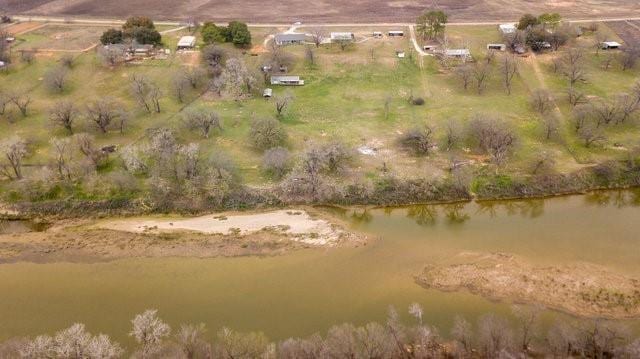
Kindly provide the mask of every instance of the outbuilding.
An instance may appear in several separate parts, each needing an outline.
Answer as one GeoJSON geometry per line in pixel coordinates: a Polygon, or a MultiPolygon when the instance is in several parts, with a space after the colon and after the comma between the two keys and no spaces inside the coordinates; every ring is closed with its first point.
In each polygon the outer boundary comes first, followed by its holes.
{"type": "Polygon", "coordinates": [[[6,66],[7,68],[7,64],[5,62],[1,61],[0,62],[0,70],[3,70],[6,66]]]}
{"type": "Polygon", "coordinates": [[[621,44],[617,42],[613,41],[606,41],[601,43],[601,48],[605,50],[615,49],[619,49],[621,46],[621,44]]]}
{"type": "Polygon", "coordinates": [[[393,37],[403,37],[404,35],[404,31],[398,30],[390,30],[392,31],[388,31],[388,36],[393,37]]]}
{"type": "Polygon", "coordinates": [[[263,92],[263,97],[266,98],[271,98],[273,93],[273,90],[270,88],[266,88],[263,92]]]}
{"type": "Polygon", "coordinates": [[[490,43],[492,44],[487,44],[487,49],[490,50],[505,51],[506,49],[506,45],[504,44],[490,43]]]}
{"type": "Polygon", "coordinates": [[[380,31],[374,31],[372,35],[373,35],[374,38],[381,38],[383,37],[383,33],[380,31]]]}
{"type": "Polygon", "coordinates": [[[270,83],[273,85],[294,86],[299,86],[304,85],[304,80],[300,79],[300,77],[298,76],[286,75],[288,76],[271,76],[270,83]]]}
{"type": "Polygon", "coordinates": [[[303,33],[282,33],[275,35],[275,41],[277,45],[282,46],[290,45],[303,44],[306,39],[306,35],[303,33]]]}
{"type": "Polygon", "coordinates": [[[331,41],[334,42],[355,41],[355,37],[354,33],[348,32],[331,32],[330,37],[331,41]]]}
{"type": "Polygon", "coordinates": [[[181,37],[177,45],[177,49],[180,50],[189,50],[195,48],[196,44],[196,37],[194,36],[185,36],[181,37]]]}
{"type": "Polygon", "coordinates": [[[500,24],[499,27],[500,32],[504,35],[508,34],[512,34],[516,32],[517,30],[517,28],[515,24],[511,23],[509,24],[500,24]]]}

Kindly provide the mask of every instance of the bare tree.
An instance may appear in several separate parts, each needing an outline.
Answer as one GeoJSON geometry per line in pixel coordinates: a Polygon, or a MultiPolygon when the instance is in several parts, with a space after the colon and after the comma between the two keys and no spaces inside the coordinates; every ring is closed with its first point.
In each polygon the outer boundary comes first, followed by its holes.
{"type": "Polygon", "coordinates": [[[306,63],[310,66],[314,66],[316,63],[316,54],[313,48],[309,46],[306,46],[305,49],[305,59],[306,63]]]}
{"type": "Polygon", "coordinates": [[[497,358],[502,351],[511,349],[513,340],[510,328],[506,320],[493,314],[486,314],[479,318],[478,327],[479,333],[478,338],[480,342],[481,349],[485,356],[489,358],[497,358]]]}
{"type": "Polygon", "coordinates": [[[122,104],[116,100],[110,97],[105,97],[95,101],[88,106],[86,112],[86,118],[97,127],[100,132],[106,133],[114,126],[120,129],[120,133],[124,132],[124,129],[128,116],[122,104]]]}
{"type": "Polygon", "coordinates": [[[515,134],[505,123],[492,118],[481,115],[477,115],[470,123],[472,136],[476,139],[479,147],[490,155],[496,164],[501,165],[505,160],[509,152],[515,145],[517,139],[515,134]]]}
{"type": "Polygon", "coordinates": [[[71,69],[74,67],[75,60],[73,55],[69,54],[66,54],[61,57],[59,61],[60,63],[64,68],[71,69]]]}
{"type": "Polygon", "coordinates": [[[453,326],[451,330],[451,335],[456,342],[457,352],[461,354],[460,357],[465,357],[470,354],[473,348],[472,335],[473,337],[472,327],[470,323],[460,316],[456,316],[454,320],[453,326]]]}
{"type": "Polygon", "coordinates": [[[619,58],[620,64],[623,71],[635,68],[635,67],[640,56],[640,48],[632,46],[626,48],[620,53],[619,58]]]}
{"type": "Polygon", "coordinates": [[[475,63],[475,65],[473,68],[473,75],[475,80],[477,92],[478,94],[482,94],[486,87],[489,79],[491,75],[491,66],[487,64],[483,63],[475,63]]]}
{"type": "Polygon", "coordinates": [[[583,140],[585,144],[585,147],[589,148],[595,144],[600,143],[606,140],[606,138],[602,132],[599,128],[590,124],[588,124],[583,126],[578,130],[578,134],[579,138],[583,140]]]}
{"type": "Polygon", "coordinates": [[[30,95],[26,93],[22,93],[16,92],[12,94],[11,93],[10,98],[11,102],[18,108],[23,117],[26,117],[28,114],[28,108],[32,101],[32,99],[30,95]]]}
{"type": "Polygon", "coordinates": [[[159,101],[162,96],[162,93],[158,85],[147,77],[143,75],[133,74],[130,79],[131,87],[131,92],[135,99],[146,111],[150,113],[154,111],[159,114],[161,110],[159,101]]]}
{"type": "Polygon", "coordinates": [[[573,113],[572,115],[574,128],[577,134],[580,129],[586,125],[593,119],[594,115],[593,106],[586,104],[582,104],[577,106],[573,109],[573,113]]]}
{"type": "Polygon", "coordinates": [[[456,67],[455,72],[462,82],[464,90],[466,91],[471,83],[474,75],[473,67],[470,64],[466,63],[456,67]]]}
{"type": "Polygon", "coordinates": [[[564,75],[568,78],[570,86],[574,86],[577,82],[586,80],[586,70],[584,62],[585,60],[585,55],[583,50],[578,48],[569,48],[565,53],[563,57],[564,68],[563,71],[564,75]]]}
{"type": "Polygon", "coordinates": [[[104,46],[99,48],[98,54],[104,64],[111,67],[117,66],[125,61],[125,50],[123,46],[117,45],[110,45],[104,46]]]}
{"type": "Polygon", "coordinates": [[[500,71],[502,75],[503,83],[508,94],[511,95],[512,82],[513,78],[518,72],[518,67],[517,58],[512,55],[506,55],[502,57],[500,64],[500,71]]]}
{"type": "Polygon", "coordinates": [[[512,305],[512,311],[514,315],[518,320],[520,341],[520,347],[522,351],[526,353],[531,350],[531,343],[539,328],[539,320],[541,309],[536,307],[532,308],[520,305],[512,305]]]}
{"type": "Polygon", "coordinates": [[[204,337],[205,331],[206,333],[205,325],[201,323],[198,325],[183,324],[175,335],[176,340],[186,359],[194,359],[200,357],[210,357],[211,355],[209,346],[206,342],[204,337]]]}
{"type": "Polygon", "coordinates": [[[215,112],[202,109],[194,109],[186,111],[183,115],[183,120],[188,129],[200,132],[203,138],[208,138],[212,129],[222,130],[221,117],[215,112]]]}
{"type": "Polygon", "coordinates": [[[584,92],[583,92],[579,90],[574,87],[570,86],[567,90],[567,95],[569,104],[573,107],[575,107],[579,104],[586,102],[585,96],[584,92]]]}
{"type": "Polygon", "coordinates": [[[11,180],[18,179],[18,180],[23,178],[22,171],[22,162],[27,154],[27,144],[23,139],[17,136],[12,136],[0,142],[0,174],[11,180]]]}
{"type": "Polygon", "coordinates": [[[269,174],[276,178],[282,178],[288,171],[290,166],[291,156],[288,150],[282,147],[277,147],[266,150],[262,159],[262,169],[269,174]]]}
{"type": "Polygon", "coordinates": [[[279,95],[275,96],[274,102],[276,110],[276,114],[277,118],[281,118],[283,117],[283,113],[287,107],[289,107],[294,98],[292,93],[289,90],[282,95],[279,95]]]}
{"type": "Polygon", "coordinates": [[[183,103],[186,95],[190,86],[189,81],[183,72],[178,72],[173,75],[171,82],[171,90],[174,96],[178,101],[178,102],[183,103]]]}
{"type": "Polygon", "coordinates": [[[591,110],[593,115],[596,120],[596,127],[600,127],[602,125],[608,125],[611,123],[617,123],[621,117],[621,108],[619,107],[620,103],[616,101],[611,101],[600,99],[601,100],[591,101],[591,110]]]}
{"type": "Polygon", "coordinates": [[[89,134],[85,133],[79,133],[74,135],[74,140],[77,147],[79,151],[85,158],[89,162],[91,169],[95,170],[97,168],[103,165],[107,158],[108,158],[108,154],[104,152],[100,149],[96,147],[95,141],[95,137],[89,134]]]}
{"type": "Polygon", "coordinates": [[[636,98],[632,95],[624,93],[616,94],[615,101],[615,106],[618,110],[619,114],[616,119],[616,124],[624,123],[634,115],[638,110],[639,104],[636,98]]]}
{"type": "Polygon", "coordinates": [[[612,52],[608,52],[610,53],[607,53],[602,61],[602,66],[605,71],[608,71],[612,66],[613,62],[615,58],[614,54],[612,52]]]}
{"type": "Polygon", "coordinates": [[[261,333],[250,333],[246,334],[238,333],[227,328],[224,328],[219,331],[217,337],[218,339],[217,354],[213,356],[217,358],[234,359],[246,359],[267,357],[270,346],[266,337],[261,333]]]}
{"type": "Polygon", "coordinates": [[[73,152],[74,148],[73,143],[70,138],[54,138],[49,142],[51,143],[53,158],[53,166],[58,175],[59,179],[64,180],[71,180],[73,177],[72,165],[73,159],[73,152]]]}
{"type": "Polygon", "coordinates": [[[445,130],[445,136],[446,150],[449,151],[455,147],[463,138],[463,130],[461,127],[459,122],[455,120],[448,120],[445,130]]]}
{"type": "Polygon", "coordinates": [[[55,103],[51,108],[49,112],[49,117],[54,126],[58,126],[63,128],[67,130],[69,134],[73,134],[73,127],[78,116],[79,112],[73,102],[63,100],[55,103]]]}
{"type": "Polygon", "coordinates": [[[534,110],[540,114],[545,115],[551,112],[555,106],[555,103],[552,94],[548,90],[544,89],[537,89],[532,93],[531,98],[531,104],[534,110]]]}
{"type": "Polygon", "coordinates": [[[548,114],[542,117],[542,122],[544,130],[544,137],[546,140],[550,140],[552,136],[556,135],[558,133],[559,127],[559,121],[557,117],[553,114],[548,114]]]}
{"type": "Polygon", "coordinates": [[[316,27],[311,30],[312,38],[313,42],[317,48],[318,47],[324,42],[324,41],[326,37],[326,33],[324,29],[320,27],[316,27]]]}
{"type": "Polygon", "coordinates": [[[141,346],[140,353],[142,358],[145,359],[159,350],[165,338],[169,336],[170,332],[170,327],[157,316],[157,310],[146,310],[144,313],[136,315],[132,322],[132,330],[129,335],[133,337],[141,346]]]}
{"type": "Polygon", "coordinates": [[[408,311],[410,315],[414,316],[418,322],[418,325],[422,325],[423,323],[422,319],[423,315],[423,308],[417,303],[412,303],[409,307],[408,311]]]}
{"type": "Polygon", "coordinates": [[[192,89],[196,90],[204,85],[206,76],[206,71],[201,67],[192,67],[182,71],[184,78],[186,78],[192,89]]]}
{"type": "Polygon", "coordinates": [[[67,77],[68,71],[66,67],[61,66],[57,66],[45,72],[44,79],[44,83],[49,90],[56,92],[63,92],[67,81],[67,77]]]}

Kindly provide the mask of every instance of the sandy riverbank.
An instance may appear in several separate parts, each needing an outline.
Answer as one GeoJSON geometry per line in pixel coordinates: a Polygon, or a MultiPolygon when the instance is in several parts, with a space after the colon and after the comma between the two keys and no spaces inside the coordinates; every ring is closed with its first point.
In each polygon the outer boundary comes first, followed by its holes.
{"type": "Polygon", "coordinates": [[[464,290],[493,299],[540,305],[579,316],[590,317],[602,317],[614,319],[635,318],[640,317],[640,280],[619,274],[597,265],[585,263],[554,266],[536,266],[516,256],[499,253],[463,253],[444,264],[428,266],[416,279],[417,283],[427,288],[433,288],[445,291],[455,291],[464,290]]]}
{"type": "Polygon", "coordinates": [[[40,262],[74,261],[87,262],[110,260],[135,257],[193,257],[197,258],[276,255],[303,248],[349,246],[358,246],[366,243],[367,238],[363,235],[347,231],[342,225],[327,218],[322,218],[305,210],[281,210],[268,212],[244,214],[235,213],[213,214],[193,218],[177,217],[141,217],[121,219],[93,220],[71,220],[59,222],[43,232],[20,233],[0,235],[0,263],[23,261],[40,262]]]}

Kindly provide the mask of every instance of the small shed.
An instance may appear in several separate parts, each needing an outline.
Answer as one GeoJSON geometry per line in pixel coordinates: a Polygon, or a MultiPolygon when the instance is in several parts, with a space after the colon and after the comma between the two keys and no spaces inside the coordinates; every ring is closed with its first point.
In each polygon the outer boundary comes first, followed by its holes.
{"type": "Polygon", "coordinates": [[[506,46],[505,44],[489,43],[491,44],[487,44],[487,50],[491,50],[504,51],[506,50],[506,46]]]}
{"type": "Polygon", "coordinates": [[[511,23],[507,24],[500,24],[499,27],[500,32],[504,35],[508,34],[512,34],[516,32],[517,30],[517,28],[515,24],[511,23]]]}
{"type": "Polygon", "coordinates": [[[406,55],[404,51],[400,50],[397,50],[396,53],[397,57],[400,58],[405,58],[406,55]]]}
{"type": "Polygon", "coordinates": [[[431,44],[429,45],[424,45],[423,48],[424,51],[434,51],[439,46],[431,44]]]}
{"type": "Polygon", "coordinates": [[[6,66],[7,68],[7,64],[5,62],[1,61],[0,62],[0,70],[4,69],[6,66]]]}
{"type": "Polygon", "coordinates": [[[601,48],[605,50],[614,49],[619,49],[621,46],[621,44],[617,42],[613,41],[606,41],[601,43],[601,48]]]}
{"type": "Polygon", "coordinates": [[[277,45],[282,46],[299,44],[303,44],[306,39],[306,35],[303,33],[282,33],[275,35],[275,41],[277,45]]]}
{"type": "Polygon", "coordinates": [[[373,34],[372,34],[374,38],[382,38],[383,36],[383,32],[379,31],[374,31],[373,34]]]}
{"type": "Polygon", "coordinates": [[[404,31],[400,30],[390,30],[392,31],[388,31],[388,36],[393,37],[403,37],[404,35],[404,31]]]}
{"type": "Polygon", "coordinates": [[[273,90],[270,88],[265,88],[263,92],[263,97],[266,98],[271,98],[273,93],[273,90]]]}
{"type": "Polygon", "coordinates": [[[348,32],[331,32],[330,37],[331,41],[334,42],[351,41],[355,41],[355,37],[354,33],[348,32]]]}
{"type": "Polygon", "coordinates": [[[180,50],[187,50],[195,48],[196,44],[196,37],[194,36],[185,36],[181,37],[177,45],[177,49],[180,50]]]}
{"type": "Polygon", "coordinates": [[[300,79],[300,77],[298,76],[294,76],[291,75],[287,76],[271,76],[270,83],[273,85],[294,86],[300,86],[304,85],[304,80],[300,79]]]}

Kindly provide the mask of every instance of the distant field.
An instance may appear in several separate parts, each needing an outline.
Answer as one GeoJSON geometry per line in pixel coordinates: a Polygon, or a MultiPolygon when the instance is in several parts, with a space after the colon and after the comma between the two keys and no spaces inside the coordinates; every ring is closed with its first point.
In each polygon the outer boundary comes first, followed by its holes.
{"type": "Polygon", "coordinates": [[[283,23],[298,20],[310,22],[366,22],[389,21],[413,21],[418,13],[435,3],[443,10],[450,14],[452,20],[489,20],[514,19],[526,12],[558,12],[567,17],[580,18],[591,18],[640,16],[640,4],[635,0],[616,0],[612,1],[600,0],[544,0],[540,1],[520,0],[440,0],[435,2],[411,0],[362,0],[340,1],[336,0],[320,1],[290,0],[286,1],[270,0],[243,0],[239,1],[217,0],[142,0],[138,1],[122,0],[0,0],[0,8],[5,8],[12,12],[46,15],[95,16],[125,17],[133,14],[148,15],[158,18],[176,19],[194,16],[199,18],[223,21],[237,19],[253,22],[283,23]]]}

